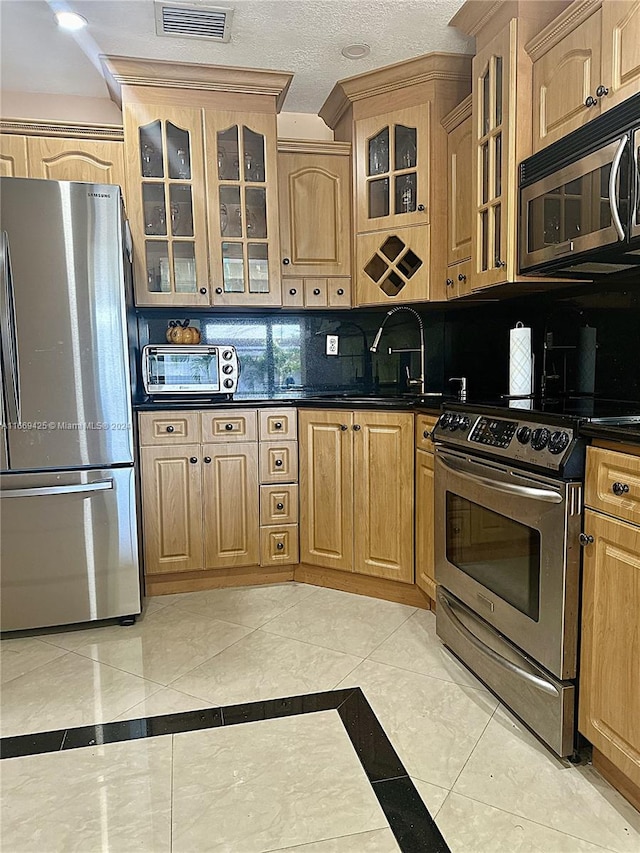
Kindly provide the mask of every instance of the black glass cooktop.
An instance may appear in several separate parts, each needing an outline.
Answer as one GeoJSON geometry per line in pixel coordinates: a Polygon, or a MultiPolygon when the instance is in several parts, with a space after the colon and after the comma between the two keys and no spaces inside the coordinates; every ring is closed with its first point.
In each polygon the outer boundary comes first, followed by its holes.
{"type": "Polygon", "coordinates": [[[445,403],[443,407],[458,410],[480,410],[510,413],[522,420],[535,419],[539,415],[551,416],[543,420],[550,419],[560,421],[566,420],[585,422],[619,424],[640,430],[640,401],[617,400],[590,396],[568,396],[528,399],[516,399],[505,397],[485,401],[477,400],[465,402],[445,403]]]}

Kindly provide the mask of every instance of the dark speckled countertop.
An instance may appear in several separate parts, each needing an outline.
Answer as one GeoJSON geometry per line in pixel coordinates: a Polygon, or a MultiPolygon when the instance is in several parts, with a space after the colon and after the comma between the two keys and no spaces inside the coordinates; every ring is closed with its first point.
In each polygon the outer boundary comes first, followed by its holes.
{"type": "Polygon", "coordinates": [[[620,424],[616,425],[612,424],[587,423],[580,427],[580,433],[586,437],[591,439],[596,438],[622,443],[640,445],[640,423],[630,424],[620,424]]]}

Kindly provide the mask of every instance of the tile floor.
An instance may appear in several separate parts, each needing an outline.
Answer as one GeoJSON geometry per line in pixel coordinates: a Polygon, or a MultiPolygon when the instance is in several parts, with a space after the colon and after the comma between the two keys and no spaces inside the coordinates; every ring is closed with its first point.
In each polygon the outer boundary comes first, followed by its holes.
{"type": "MultiPolygon", "coordinates": [[[[577,767],[554,757],[437,641],[434,614],[401,605],[302,584],[287,584],[177,595],[147,600],[144,615],[134,627],[104,626],[4,639],[0,646],[0,733],[3,737],[360,686],[453,853],[595,853],[601,851],[640,852],[640,815],[588,765],[577,767]]],[[[336,711],[328,711],[8,759],[1,761],[2,806],[0,840],[3,853],[54,853],[112,851],[256,853],[283,850],[305,853],[385,853],[400,849],[336,711]]]]}

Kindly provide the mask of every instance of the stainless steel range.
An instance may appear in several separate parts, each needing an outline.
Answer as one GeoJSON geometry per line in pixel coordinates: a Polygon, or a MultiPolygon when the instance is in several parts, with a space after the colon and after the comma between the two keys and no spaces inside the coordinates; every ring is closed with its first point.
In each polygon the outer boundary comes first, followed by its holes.
{"type": "Polygon", "coordinates": [[[574,749],[580,561],[580,542],[585,444],[578,434],[579,418],[519,409],[473,406],[462,404],[447,404],[433,433],[436,441],[436,579],[438,583],[437,632],[445,644],[560,756],[570,755],[574,749]]]}

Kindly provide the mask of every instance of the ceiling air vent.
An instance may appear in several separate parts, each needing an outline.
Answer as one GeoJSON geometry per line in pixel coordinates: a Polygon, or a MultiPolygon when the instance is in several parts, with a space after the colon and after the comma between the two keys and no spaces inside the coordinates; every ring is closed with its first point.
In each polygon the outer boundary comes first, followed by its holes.
{"type": "Polygon", "coordinates": [[[168,3],[155,0],[156,31],[158,35],[183,38],[193,38],[213,40],[227,43],[230,39],[230,27],[233,14],[233,9],[201,4],[168,3]]]}

